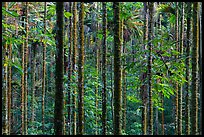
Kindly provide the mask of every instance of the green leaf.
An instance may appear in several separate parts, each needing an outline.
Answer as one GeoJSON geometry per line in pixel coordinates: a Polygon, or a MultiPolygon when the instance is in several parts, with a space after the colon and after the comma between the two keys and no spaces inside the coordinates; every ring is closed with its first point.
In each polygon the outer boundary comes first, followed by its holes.
{"type": "Polygon", "coordinates": [[[18,17],[19,15],[14,11],[9,11],[4,8],[6,7],[2,7],[2,13],[5,14],[10,15],[12,17],[18,17]]]}
{"type": "Polygon", "coordinates": [[[101,34],[97,34],[97,36],[101,41],[103,37],[103,35],[101,34]]]}
{"type": "Polygon", "coordinates": [[[170,24],[171,23],[175,23],[175,19],[176,20],[174,13],[173,15],[172,13],[169,19],[170,24]]]}
{"type": "Polygon", "coordinates": [[[68,18],[73,15],[69,12],[64,12],[64,16],[67,18],[68,18]]]}
{"type": "Polygon", "coordinates": [[[48,41],[47,39],[47,43],[50,45],[55,45],[55,42],[54,41],[49,39],[48,41]]]}
{"type": "Polygon", "coordinates": [[[23,70],[21,65],[16,63],[15,61],[13,64],[12,62],[12,66],[17,69],[20,73],[22,75],[23,74],[23,70]]]}

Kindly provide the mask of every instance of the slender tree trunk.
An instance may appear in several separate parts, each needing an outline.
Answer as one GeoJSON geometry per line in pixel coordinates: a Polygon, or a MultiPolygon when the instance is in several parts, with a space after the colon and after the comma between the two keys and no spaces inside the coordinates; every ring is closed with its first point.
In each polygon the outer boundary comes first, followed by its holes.
{"type": "MultiPolygon", "coordinates": [[[[164,109],[161,113],[163,114],[161,114],[162,116],[162,120],[161,124],[162,122],[162,128],[161,126],[162,130],[162,135],[165,135],[165,131],[164,122],[164,109]]],[[[161,103],[163,109],[164,107],[164,96],[165,95],[161,94],[161,103]]]]}
{"type": "Polygon", "coordinates": [[[25,47],[24,60],[25,58],[24,64],[25,62],[24,73],[25,73],[24,78],[25,83],[24,85],[25,87],[24,86],[25,93],[24,91],[25,95],[25,104],[24,102],[25,108],[25,118],[24,116],[25,120],[25,135],[27,135],[28,123],[27,119],[28,121],[28,53],[29,55],[28,50],[28,26],[29,28],[28,23],[28,2],[26,2],[25,9],[26,7],[25,11],[26,15],[26,20],[25,29],[26,33],[25,42],[25,47]]]}
{"type": "MultiPolygon", "coordinates": [[[[175,113],[175,135],[179,134],[178,133],[178,82],[176,82],[175,87],[175,110],[176,108],[175,113]]],[[[178,23],[179,25],[178,14],[178,2],[176,2],[176,22],[175,26],[176,38],[175,37],[176,41],[176,51],[178,51],[179,45],[178,47],[179,40],[178,31],[179,33],[179,28],[177,27],[179,27],[178,23]]],[[[176,60],[178,57],[179,56],[176,56],[176,60]]]]}
{"type": "Polygon", "coordinates": [[[64,16],[63,11],[64,13],[64,7],[63,2],[57,2],[56,5],[57,25],[56,42],[57,47],[56,54],[56,78],[55,80],[56,84],[55,101],[54,119],[54,123],[55,135],[63,135],[63,109],[64,105],[63,96],[63,77],[64,71],[63,73],[64,66],[63,68],[64,63],[64,59],[63,44],[64,46],[63,37],[64,32],[63,34],[64,28],[63,30],[64,20],[64,16]]]}
{"type": "Polygon", "coordinates": [[[148,121],[149,125],[149,134],[152,135],[153,135],[153,108],[152,93],[152,81],[151,83],[152,75],[151,77],[152,73],[152,43],[150,41],[152,40],[153,32],[152,34],[153,30],[153,2],[149,2],[148,6],[149,8],[149,16],[148,31],[148,42],[149,40],[148,47],[149,52],[148,61],[148,71],[147,75],[148,79],[148,83],[149,99],[149,123],[148,121]]]}
{"type": "MultiPolygon", "coordinates": [[[[143,103],[142,118],[142,134],[145,135],[147,134],[147,85],[145,84],[143,84],[141,90],[142,99],[143,103]]],[[[144,3],[144,31],[143,42],[144,44],[143,49],[146,50],[146,45],[145,43],[148,39],[148,18],[147,13],[148,13],[147,9],[148,11],[147,4],[149,3],[145,2],[144,3]]],[[[143,82],[146,78],[146,73],[143,73],[142,76],[142,77],[143,82]]],[[[144,58],[148,58],[145,56],[148,56],[144,54],[144,58]]]]}
{"type": "Polygon", "coordinates": [[[126,72],[125,67],[126,63],[126,59],[125,52],[126,54],[125,42],[123,38],[123,31],[124,21],[122,18],[121,22],[120,27],[121,25],[121,45],[124,58],[123,56],[124,61],[123,59],[122,62],[122,67],[123,65],[122,72],[122,79],[121,77],[123,85],[122,88],[122,129],[124,132],[125,134],[126,132],[126,101],[127,103],[126,94],[126,72]]]}
{"type": "MultiPolygon", "coordinates": [[[[10,68],[12,68],[10,64],[8,67],[8,133],[10,136],[11,130],[11,121],[12,121],[11,117],[12,113],[11,106],[11,101],[12,95],[11,97],[12,93],[12,69],[10,68]]],[[[12,58],[12,45],[10,42],[9,47],[9,52],[8,50],[9,55],[9,58],[8,58],[11,62],[12,58]]]]}
{"type": "MultiPolygon", "coordinates": [[[[98,113],[97,115],[98,111],[98,93],[99,85],[98,87],[99,77],[99,70],[100,72],[99,67],[100,69],[99,64],[100,57],[99,59],[100,55],[99,57],[100,54],[99,53],[100,48],[99,50],[99,38],[98,40],[97,36],[99,29],[99,23],[97,22],[95,23],[96,27],[96,31],[95,36],[94,36],[96,40],[95,43],[95,49],[96,53],[95,51],[96,56],[95,54],[96,60],[95,59],[96,67],[95,65],[97,77],[96,79],[96,83],[97,83],[95,87],[95,135],[99,134],[98,133],[98,113]]],[[[99,4],[97,3],[96,3],[96,9],[98,12],[99,8],[99,4]]],[[[96,17],[99,18],[98,14],[97,13],[96,17]]]]}
{"type": "Polygon", "coordinates": [[[191,4],[189,1],[187,4],[187,29],[186,33],[187,37],[186,48],[186,75],[186,101],[185,105],[186,103],[185,110],[186,113],[185,118],[185,130],[186,135],[190,135],[190,99],[189,101],[190,97],[190,80],[189,78],[190,70],[189,66],[190,68],[190,32],[191,26],[190,22],[191,16],[191,4]]]}
{"type": "MultiPolygon", "coordinates": [[[[202,120],[202,111],[203,113],[202,106],[203,106],[202,103],[202,96],[203,98],[202,94],[203,96],[202,91],[202,78],[203,80],[202,75],[202,2],[200,2],[200,12],[199,10],[200,14],[200,25],[199,30],[200,28],[199,32],[200,36],[199,41],[200,41],[199,50],[199,76],[200,80],[199,78],[200,82],[199,85],[200,99],[200,108],[199,106],[200,110],[200,120],[202,120]]],[[[202,122],[199,123],[200,129],[199,127],[200,131],[200,135],[202,135],[202,122]]]]}
{"type": "MultiPolygon", "coordinates": [[[[179,84],[178,93],[178,135],[182,135],[182,97],[183,99],[182,92],[183,88],[182,90],[182,84],[179,84]]],[[[183,36],[184,32],[184,26],[183,28],[184,24],[184,6],[183,4],[185,3],[181,2],[180,1],[181,11],[181,17],[180,32],[180,46],[179,50],[180,52],[180,56],[184,55],[183,54],[183,44],[184,34],[183,36]]]]}
{"type": "MultiPolygon", "coordinates": [[[[46,44],[47,43],[43,42],[43,72],[42,87],[42,130],[43,134],[45,134],[44,132],[45,128],[44,130],[45,126],[44,115],[45,104],[44,106],[45,100],[44,102],[45,98],[45,84],[46,80],[45,82],[46,76],[46,44]]],[[[47,13],[46,8],[46,2],[44,2],[44,34],[46,34],[46,11],[47,13]]],[[[44,40],[46,40],[46,37],[44,37],[44,40]]]]}
{"type": "Polygon", "coordinates": [[[106,65],[107,67],[106,61],[106,57],[107,47],[106,49],[107,43],[106,39],[107,29],[107,15],[106,2],[104,2],[102,3],[103,9],[103,41],[102,54],[103,52],[102,59],[102,80],[103,84],[102,91],[102,134],[105,135],[106,135],[106,131],[107,129],[106,125],[107,119],[107,112],[106,103],[107,99],[106,94],[106,84],[107,86],[106,79],[106,65]]]}
{"type": "MultiPolygon", "coordinates": [[[[77,21],[76,23],[77,19],[76,17],[77,13],[77,2],[74,2],[73,5],[73,48],[72,61],[73,65],[72,63],[73,67],[72,65],[73,71],[73,77],[74,75],[73,83],[76,83],[76,78],[77,66],[76,68],[77,64],[76,62],[77,50],[77,27],[76,25],[77,21]]],[[[73,87],[73,91],[72,102],[73,106],[72,111],[73,121],[72,130],[73,128],[72,133],[74,135],[76,135],[76,93],[77,95],[76,91],[76,87],[73,87]]]]}
{"type": "MultiPolygon", "coordinates": [[[[24,60],[25,52],[25,43],[23,43],[22,46],[22,68],[23,72],[21,78],[21,134],[24,135],[25,133],[25,85],[24,87],[25,83],[25,78],[24,80],[25,74],[25,58],[24,60]]],[[[25,5],[23,5],[23,10],[22,8],[23,12],[23,16],[25,16],[25,5]]],[[[24,22],[25,17],[22,17],[22,21],[24,22]]],[[[23,22],[22,25],[23,28],[25,26],[23,22]]]]}
{"type": "Polygon", "coordinates": [[[78,130],[79,128],[78,134],[83,135],[84,133],[84,2],[81,2],[80,5],[79,22],[80,20],[79,24],[80,28],[79,36],[80,34],[80,41],[79,54],[78,67],[79,65],[78,70],[78,88],[79,92],[78,103],[78,130]]]}
{"type": "MultiPolygon", "coordinates": [[[[124,131],[125,134],[126,132],[126,120],[127,122],[126,117],[126,113],[127,105],[126,90],[126,71],[124,68],[122,72],[123,84],[123,100],[122,104],[123,102],[122,106],[123,110],[122,111],[122,120],[123,118],[122,128],[124,131]]],[[[122,52],[125,53],[125,52],[126,51],[122,52]]]]}
{"type": "Polygon", "coordinates": [[[120,32],[120,3],[118,2],[113,2],[114,18],[115,23],[114,30],[114,135],[120,135],[122,134],[121,123],[121,97],[122,93],[121,80],[121,49],[120,32]]]}
{"type": "MultiPolygon", "coordinates": [[[[73,48],[72,43],[72,38],[73,40],[72,35],[72,17],[70,17],[69,30],[69,47],[68,62],[68,99],[67,97],[68,102],[67,100],[68,107],[67,112],[68,110],[68,135],[72,134],[71,133],[71,105],[70,107],[71,101],[71,84],[72,80],[71,78],[73,69],[72,66],[72,46],[73,48]]],[[[68,3],[70,4],[69,7],[69,12],[72,12],[72,2],[68,3]]]]}
{"type": "Polygon", "coordinates": [[[32,48],[33,53],[32,56],[33,54],[32,59],[32,91],[31,106],[31,119],[32,129],[34,129],[34,125],[33,123],[35,119],[35,102],[34,104],[35,100],[35,89],[36,89],[35,87],[36,83],[35,85],[36,81],[36,74],[35,76],[36,68],[36,48],[38,43],[34,43],[31,48],[32,48]]]}
{"type": "Polygon", "coordinates": [[[192,55],[192,86],[191,107],[192,107],[191,110],[191,134],[193,135],[197,135],[198,133],[198,94],[197,96],[198,92],[198,56],[199,38],[199,20],[198,13],[199,9],[198,6],[198,2],[194,2],[193,5],[193,38],[192,55]]]}
{"type": "MultiPolygon", "coordinates": [[[[111,85],[110,84],[111,88],[111,94],[112,92],[111,99],[111,108],[112,112],[111,115],[112,113],[113,125],[115,123],[114,120],[114,95],[113,82],[113,72],[112,74],[113,70],[113,59],[111,56],[110,61],[111,59],[110,63],[111,61],[110,66],[110,71],[111,69],[110,74],[110,79],[111,83],[110,81],[111,85]]],[[[114,125],[112,129],[114,130],[114,125]]],[[[113,130],[112,132],[114,132],[113,130]]]]}
{"type": "MultiPolygon", "coordinates": [[[[3,121],[2,131],[2,135],[8,135],[8,123],[9,125],[8,118],[8,63],[7,65],[8,57],[8,46],[6,41],[5,40],[4,49],[4,68],[3,66],[4,74],[4,78],[3,93],[3,108],[2,117],[3,115],[2,121],[3,119],[2,123],[3,121]]],[[[8,6],[8,3],[6,2],[4,2],[3,5],[5,8],[6,10],[8,6]]],[[[3,17],[6,23],[7,23],[7,17],[6,15],[3,17]]],[[[5,30],[3,27],[4,31],[7,31],[6,27],[5,30]]]]}

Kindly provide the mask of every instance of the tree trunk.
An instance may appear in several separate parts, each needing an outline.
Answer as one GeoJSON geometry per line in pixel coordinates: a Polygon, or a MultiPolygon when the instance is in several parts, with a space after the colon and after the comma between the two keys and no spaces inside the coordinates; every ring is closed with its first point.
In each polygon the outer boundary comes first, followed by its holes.
{"type": "Polygon", "coordinates": [[[147,76],[148,78],[148,83],[149,99],[149,123],[148,121],[149,125],[149,135],[153,135],[153,108],[152,93],[152,81],[151,83],[152,75],[151,77],[152,73],[152,43],[150,42],[153,38],[153,32],[152,34],[153,30],[153,2],[149,2],[148,6],[149,8],[149,16],[148,31],[148,42],[149,40],[148,47],[149,52],[148,61],[148,66],[147,64],[148,70],[147,76]]]}
{"type": "Polygon", "coordinates": [[[35,119],[35,102],[34,104],[35,100],[35,89],[36,91],[35,84],[36,86],[35,82],[36,84],[36,74],[35,76],[36,70],[36,47],[38,46],[37,44],[39,43],[33,43],[32,47],[30,48],[32,48],[31,52],[33,56],[32,57],[32,67],[31,65],[32,69],[31,67],[32,71],[32,87],[31,91],[32,89],[31,106],[31,119],[32,129],[34,129],[34,125],[33,123],[35,119]]]}
{"type": "MultiPolygon", "coordinates": [[[[44,117],[44,110],[45,106],[44,104],[45,100],[44,102],[45,96],[45,84],[46,80],[45,82],[46,76],[46,44],[47,43],[43,42],[43,73],[42,88],[42,133],[45,134],[44,132],[45,128],[44,130],[45,126],[44,117]]],[[[44,33],[46,36],[46,11],[47,13],[46,8],[46,2],[44,2],[44,33]]],[[[44,37],[44,40],[46,40],[46,37],[44,37]]]]}
{"type": "MultiPolygon", "coordinates": [[[[162,130],[162,135],[165,135],[165,131],[164,122],[164,111],[163,109],[161,116],[162,114],[162,120],[161,124],[162,122],[162,128],[161,126],[162,130]]],[[[161,100],[162,108],[164,108],[164,96],[165,95],[161,94],[161,100]]]]}
{"type": "MultiPolygon", "coordinates": [[[[77,66],[76,62],[77,50],[77,21],[76,23],[77,19],[76,17],[77,13],[77,2],[74,2],[73,5],[73,48],[72,61],[73,65],[72,63],[73,72],[72,72],[74,77],[72,81],[74,83],[76,83],[76,77],[77,69],[76,65],[77,66]]],[[[73,106],[72,111],[73,121],[72,134],[75,135],[76,135],[76,93],[77,95],[76,91],[76,87],[73,87],[73,91],[72,102],[73,106]]]]}
{"type": "MultiPolygon", "coordinates": [[[[178,93],[178,135],[182,135],[182,97],[183,99],[182,92],[182,84],[179,84],[178,93]]],[[[185,3],[181,2],[180,1],[181,13],[181,17],[180,32],[180,47],[179,52],[180,50],[180,56],[184,55],[183,54],[183,44],[184,40],[183,42],[184,38],[184,26],[183,28],[184,24],[184,6],[183,4],[185,3]]],[[[180,63],[182,63],[181,61],[180,63]]]]}
{"type": "Polygon", "coordinates": [[[126,72],[125,67],[126,63],[126,59],[125,52],[126,54],[125,42],[123,38],[123,31],[124,21],[122,18],[121,22],[120,27],[121,25],[121,41],[122,53],[124,57],[122,58],[125,60],[122,60],[122,67],[123,65],[122,72],[122,79],[121,77],[123,85],[122,88],[122,98],[121,96],[122,100],[122,129],[125,134],[126,132],[126,108],[127,110],[126,105],[127,100],[126,97],[126,72]]]}
{"type": "MultiPolygon", "coordinates": [[[[95,88],[95,135],[99,134],[98,133],[98,113],[97,115],[98,111],[98,93],[99,85],[98,87],[99,79],[99,67],[100,69],[99,64],[100,57],[99,50],[100,50],[99,47],[99,38],[98,40],[97,36],[99,29],[99,23],[97,22],[95,22],[96,27],[96,31],[95,36],[94,36],[96,40],[95,41],[95,58],[96,56],[95,61],[95,65],[97,77],[96,80],[97,85],[96,83],[95,88]]],[[[96,3],[96,9],[98,12],[99,8],[99,3],[96,3]]],[[[99,18],[99,16],[97,13],[96,17],[99,18]]]]}
{"type": "MultiPolygon", "coordinates": [[[[25,57],[24,59],[25,53],[25,44],[26,42],[22,44],[22,69],[23,71],[21,79],[21,134],[24,135],[25,133],[25,91],[26,93],[25,86],[25,57]]],[[[26,14],[25,11],[26,13],[25,9],[26,5],[21,4],[23,5],[23,10],[22,8],[23,13],[22,17],[22,21],[25,22],[25,18],[26,14]]],[[[26,26],[24,25],[26,24],[22,23],[22,27],[26,26]]]]}
{"type": "Polygon", "coordinates": [[[120,6],[119,2],[113,2],[114,18],[115,23],[114,30],[114,135],[120,135],[122,134],[121,125],[121,97],[122,93],[121,86],[121,51],[120,31],[120,6]]]}
{"type": "MultiPolygon", "coordinates": [[[[178,82],[176,82],[175,85],[175,110],[176,108],[175,113],[175,135],[179,134],[178,133],[178,82]]],[[[179,25],[178,14],[178,2],[176,2],[176,22],[175,26],[176,38],[175,37],[176,41],[176,51],[178,51],[179,45],[178,47],[179,39],[179,35],[178,37],[179,33],[178,35],[179,30],[178,26],[179,27],[178,23],[179,25]]],[[[178,59],[178,56],[176,56],[176,59],[178,59]]]]}
{"type": "Polygon", "coordinates": [[[186,58],[187,56],[186,61],[186,101],[185,105],[186,103],[185,110],[186,113],[185,118],[185,130],[186,135],[190,135],[190,99],[189,101],[190,97],[190,93],[189,95],[190,89],[190,81],[189,77],[190,71],[189,64],[190,66],[190,32],[191,26],[190,22],[191,16],[191,4],[189,1],[187,4],[187,29],[186,33],[187,37],[186,48],[186,58]]]}
{"type": "Polygon", "coordinates": [[[103,41],[102,54],[103,52],[102,59],[102,80],[103,84],[102,91],[102,134],[105,135],[106,135],[106,131],[107,129],[106,125],[107,119],[107,115],[106,100],[107,100],[106,93],[106,84],[107,86],[106,79],[106,55],[107,49],[106,47],[107,43],[106,39],[107,29],[107,15],[106,2],[104,2],[102,3],[103,9],[103,41]]]}
{"type": "MultiPolygon", "coordinates": [[[[141,95],[143,104],[142,117],[142,134],[145,135],[147,134],[147,85],[145,84],[143,84],[141,88],[141,95]]],[[[147,12],[148,14],[147,4],[149,3],[145,2],[144,3],[144,30],[143,43],[145,43],[148,39],[148,19],[147,12]]],[[[142,81],[144,81],[146,78],[146,73],[142,73],[142,81]]],[[[144,44],[143,46],[144,52],[146,49],[146,44],[144,44]]],[[[146,56],[148,55],[144,54],[144,58],[148,58],[146,56]]],[[[145,61],[144,64],[145,66],[145,61]]],[[[145,82],[141,82],[143,83],[145,82]]]]}
{"type": "Polygon", "coordinates": [[[191,105],[191,124],[191,134],[193,135],[197,135],[198,133],[198,94],[197,96],[198,92],[198,56],[199,38],[199,23],[198,10],[199,12],[198,6],[198,2],[194,2],[193,5],[193,38],[192,55],[192,88],[191,105]]]}
{"type": "Polygon", "coordinates": [[[80,29],[79,33],[80,37],[79,57],[78,64],[78,88],[79,92],[78,103],[78,129],[79,129],[78,133],[79,135],[83,135],[84,133],[84,2],[81,2],[80,5],[79,22],[80,29]]]}
{"type": "MultiPolygon", "coordinates": [[[[68,62],[68,96],[67,100],[69,101],[67,101],[68,107],[67,109],[68,113],[68,122],[67,120],[68,124],[67,122],[68,126],[68,135],[72,134],[71,133],[71,105],[70,107],[71,101],[71,84],[72,80],[71,78],[73,69],[72,71],[72,38],[73,40],[72,35],[72,17],[70,17],[69,28],[69,47],[68,62]]],[[[70,4],[69,7],[69,11],[71,14],[72,10],[72,2],[68,3],[70,4]]]]}
{"type": "MultiPolygon", "coordinates": [[[[3,108],[2,117],[3,115],[2,122],[3,123],[2,130],[2,135],[8,135],[8,123],[9,125],[8,118],[8,63],[7,65],[8,57],[8,46],[6,40],[5,42],[3,50],[4,48],[4,55],[3,53],[4,59],[4,68],[3,66],[4,74],[4,78],[3,93],[3,108]]],[[[3,5],[5,8],[6,10],[8,6],[8,3],[6,2],[4,2],[3,5]]],[[[3,17],[6,23],[7,23],[7,17],[6,15],[3,17]]],[[[2,28],[5,29],[2,31],[6,31],[8,29],[4,28],[6,29],[2,28]]]]}
{"type": "MultiPolygon", "coordinates": [[[[11,130],[11,119],[12,121],[11,117],[12,113],[11,106],[11,101],[12,95],[11,97],[12,93],[12,67],[10,64],[8,67],[8,133],[10,136],[11,130]]],[[[9,55],[9,58],[8,58],[11,62],[12,58],[12,45],[10,42],[9,47],[9,52],[8,50],[9,55]]]]}
{"type": "Polygon", "coordinates": [[[64,16],[63,11],[64,13],[64,7],[63,2],[57,2],[56,5],[56,10],[57,20],[56,25],[57,23],[56,43],[57,48],[56,53],[56,78],[55,80],[56,84],[55,101],[54,119],[54,123],[55,135],[63,135],[63,109],[64,105],[63,98],[63,72],[64,66],[63,68],[64,63],[64,59],[63,44],[64,46],[63,37],[64,32],[63,34],[64,28],[63,30],[64,20],[64,16]]]}

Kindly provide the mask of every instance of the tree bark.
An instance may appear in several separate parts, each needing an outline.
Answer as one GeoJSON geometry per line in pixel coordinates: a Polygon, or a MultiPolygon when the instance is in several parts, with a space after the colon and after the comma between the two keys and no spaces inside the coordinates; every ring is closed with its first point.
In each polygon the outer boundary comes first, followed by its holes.
{"type": "Polygon", "coordinates": [[[148,59],[148,66],[147,64],[148,70],[147,76],[148,78],[148,83],[149,99],[149,123],[148,121],[149,125],[149,135],[153,135],[153,108],[152,93],[152,81],[151,83],[152,77],[152,45],[151,41],[153,38],[153,32],[152,34],[153,30],[153,2],[149,2],[148,6],[149,10],[149,17],[148,32],[148,42],[149,40],[148,47],[149,52],[148,59]]]}
{"type": "Polygon", "coordinates": [[[191,134],[193,135],[197,135],[198,133],[198,94],[197,96],[198,92],[198,56],[199,38],[199,20],[198,13],[199,9],[198,6],[198,2],[194,2],[193,5],[193,38],[192,55],[192,86],[191,107],[192,107],[191,110],[191,134]]]}
{"type": "MultiPolygon", "coordinates": [[[[46,44],[47,43],[43,42],[43,72],[42,70],[43,74],[42,87],[42,131],[44,135],[45,126],[44,115],[44,114],[45,104],[44,106],[45,100],[44,102],[45,98],[45,86],[46,80],[45,82],[46,78],[46,44]]],[[[44,35],[46,35],[46,11],[47,13],[46,8],[46,2],[44,2],[44,35]]],[[[44,37],[44,40],[46,40],[46,37],[44,37]]]]}
{"type": "MultiPolygon", "coordinates": [[[[8,123],[9,125],[8,118],[8,63],[7,65],[8,57],[8,45],[6,41],[3,42],[5,42],[3,50],[4,54],[3,53],[4,59],[3,57],[4,61],[4,68],[3,66],[4,73],[4,77],[3,75],[4,79],[3,92],[3,101],[2,99],[3,103],[3,107],[2,116],[3,116],[2,121],[3,125],[2,123],[2,135],[8,135],[8,123]]],[[[8,6],[8,2],[4,2],[3,5],[5,8],[6,10],[8,6]]],[[[3,18],[7,24],[7,16],[5,16],[7,15],[3,16],[3,18]]],[[[6,27],[5,30],[3,27],[3,31],[7,31],[6,27]]]]}
{"type": "Polygon", "coordinates": [[[56,25],[57,23],[56,43],[57,48],[56,53],[56,77],[55,81],[56,83],[55,100],[54,120],[54,125],[55,135],[63,135],[63,109],[64,105],[63,96],[63,77],[64,71],[63,73],[64,66],[63,68],[64,62],[64,58],[63,45],[64,45],[63,36],[64,32],[63,34],[64,28],[63,30],[64,20],[64,16],[63,11],[64,13],[64,7],[63,2],[57,2],[56,5],[56,10],[57,20],[56,25]]]}
{"type": "MultiPolygon", "coordinates": [[[[175,113],[175,135],[179,134],[178,133],[178,82],[176,82],[175,85],[175,110],[176,108],[175,113]]],[[[176,43],[176,51],[178,51],[179,47],[179,43],[178,45],[179,41],[179,35],[178,37],[179,33],[178,35],[179,30],[178,26],[179,27],[178,12],[178,2],[176,2],[176,22],[175,27],[176,39],[175,37],[176,43]]],[[[178,59],[178,55],[177,54],[176,59],[178,59]]]]}
{"type": "MultiPolygon", "coordinates": [[[[77,13],[77,2],[74,2],[73,5],[73,48],[72,61],[73,65],[72,63],[73,72],[72,72],[74,77],[72,81],[74,82],[72,83],[76,83],[76,79],[77,67],[76,61],[77,51],[77,21],[76,23],[77,19],[76,17],[77,13]]],[[[73,122],[72,134],[75,135],[76,135],[76,87],[73,87],[73,91],[72,102],[73,106],[72,110],[73,122]]]]}
{"type": "Polygon", "coordinates": [[[190,22],[191,16],[191,4],[189,1],[187,4],[187,29],[186,33],[187,37],[186,48],[186,75],[186,101],[185,105],[186,103],[185,110],[186,114],[185,119],[185,132],[186,130],[185,134],[187,135],[190,135],[190,92],[189,94],[190,90],[190,76],[189,78],[190,70],[189,66],[190,64],[190,32],[191,26],[190,22]]]}
{"type": "Polygon", "coordinates": [[[78,100],[78,129],[79,129],[78,133],[79,135],[83,135],[84,133],[84,2],[81,2],[80,5],[79,21],[80,31],[79,29],[80,41],[79,54],[78,67],[79,65],[78,70],[78,89],[79,93],[78,100]]]}
{"type": "Polygon", "coordinates": [[[114,18],[115,23],[114,30],[114,135],[120,135],[122,134],[121,119],[121,97],[122,93],[121,86],[121,49],[120,32],[120,6],[119,2],[113,2],[114,18]]]}

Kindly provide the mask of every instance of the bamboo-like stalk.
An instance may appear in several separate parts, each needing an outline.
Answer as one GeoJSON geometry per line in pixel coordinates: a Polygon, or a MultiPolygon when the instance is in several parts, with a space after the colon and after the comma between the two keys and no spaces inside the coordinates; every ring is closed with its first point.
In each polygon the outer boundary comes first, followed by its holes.
{"type": "Polygon", "coordinates": [[[79,55],[78,66],[78,91],[79,95],[78,100],[78,130],[79,128],[78,133],[79,135],[83,135],[84,133],[84,2],[81,2],[80,5],[79,21],[80,31],[79,29],[80,41],[79,55]]]}
{"type": "MultiPolygon", "coordinates": [[[[76,62],[77,50],[77,21],[76,23],[77,19],[76,17],[77,13],[77,2],[74,2],[73,5],[73,48],[72,61],[73,65],[72,63],[73,67],[72,65],[73,71],[73,77],[74,75],[73,83],[76,83],[76,74],[77,70],[76,66],[77,66],[76,62]]],[[[73,87],[73,91],[72,102],[73,106],[72,111],[73,121],[72,128],[73,126],[72,130],[72,134],[75,135],[76,135],[76,87],[73,87]]]]}
{"type": "MultiPolygon", "coordinates": [[[[150,42],[148,44],[148,49],[149,53],[148,58],[148,66],[147,64],[148,70],[147,75],[148,79],[148,83],[149,99],[149,123],[148,121],[149,125],[149,135],[153,135],[153,108],[152,93],[152,81],[151,83],[152,77],[151,75],[152,71],[152,43],[150,42]]],[[[150,1],[148,5],[149,11],[149,16],[148,31],[148,41],[150,41],[151,41],[153,37],[152,38],[153,34],[153,3],[151,2],[150,1]]]]}

